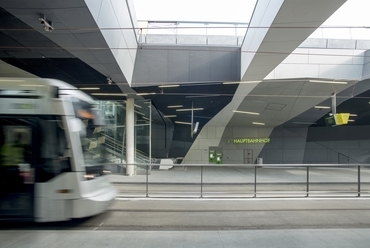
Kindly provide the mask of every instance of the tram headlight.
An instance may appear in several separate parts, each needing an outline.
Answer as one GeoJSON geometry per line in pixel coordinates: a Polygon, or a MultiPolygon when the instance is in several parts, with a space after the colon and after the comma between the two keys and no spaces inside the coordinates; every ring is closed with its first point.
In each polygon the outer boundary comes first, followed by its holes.
{"type": "Polygon", "coordinates": [[[93,174],[87,174],[83,176],[85,177],[83,178],[86,178],[88,180],[94,179],[95,177],[95,175],[93,174]]]}

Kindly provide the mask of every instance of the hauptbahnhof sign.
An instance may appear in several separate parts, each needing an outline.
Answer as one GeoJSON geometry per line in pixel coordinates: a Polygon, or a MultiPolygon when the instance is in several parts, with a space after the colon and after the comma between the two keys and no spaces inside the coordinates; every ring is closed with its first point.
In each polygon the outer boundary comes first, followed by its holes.
{"type": "Polygon", "coordinates": [[[236,139],[232,139],[230,143],[239,144],[263,144],[270,143],[270,138],[234,138],[236,139]]]}

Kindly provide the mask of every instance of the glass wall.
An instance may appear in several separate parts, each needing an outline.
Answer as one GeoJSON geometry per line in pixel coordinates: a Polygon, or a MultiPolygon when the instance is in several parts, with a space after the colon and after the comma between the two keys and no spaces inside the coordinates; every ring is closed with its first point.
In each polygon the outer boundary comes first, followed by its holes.
{"type": "MultiPolygon", "coordinates": [[[[126,130],[125,126],[126,124],[126,101],[96,101],[95,106],[100,112],[103,117],[105,124],[104,132],[105,138],[105,146],[107,153],[107,163],[112,164],[118,164],[125,168],[126,160],[126,130]]],[[[147,100],[137,100],[135,103],[135,155],[135,163],[147,163],[151,161],[151,138],[150,140],[151,132],[151,102],[147,100]]],[[[137,171],[143,168],[137,168],[136,171],[137,171]]]]}

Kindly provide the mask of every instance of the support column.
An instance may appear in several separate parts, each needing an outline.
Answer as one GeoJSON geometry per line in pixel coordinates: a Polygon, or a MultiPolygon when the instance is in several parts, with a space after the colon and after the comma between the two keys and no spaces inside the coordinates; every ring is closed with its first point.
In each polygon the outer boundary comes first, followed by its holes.
{"type": "Polygon", "coordinates": [[[134,130],[135,126],[135,116],[134,107],[135,99],[133,98],[127,98],[126,103],[126,164],[127,162],[126,171],[126,175],[130,176],[134,175],[135,171],[135,165],[133,165],[135,162],[135,134],[134,130]]]}

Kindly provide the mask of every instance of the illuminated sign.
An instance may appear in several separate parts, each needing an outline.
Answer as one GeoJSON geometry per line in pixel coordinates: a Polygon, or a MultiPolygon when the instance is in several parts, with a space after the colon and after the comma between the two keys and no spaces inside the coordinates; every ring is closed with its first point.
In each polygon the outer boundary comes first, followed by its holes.
{"type": "Polygon", "coordinates": [[[270,138],[236,138],[231,141],[235,144],[263,144],[270,143],[270,138]]]}
{"type": "Polygon", "coordinates": [[[343,125],[348,123],[349,115],[351,114],[347,113],[337,113],[339,114],[335,114],[335,117],[336,125],[343,125]]]}

